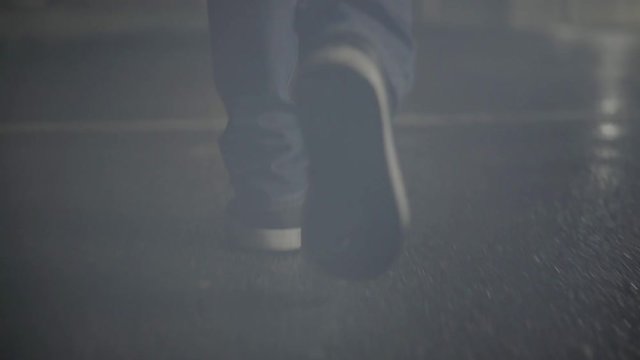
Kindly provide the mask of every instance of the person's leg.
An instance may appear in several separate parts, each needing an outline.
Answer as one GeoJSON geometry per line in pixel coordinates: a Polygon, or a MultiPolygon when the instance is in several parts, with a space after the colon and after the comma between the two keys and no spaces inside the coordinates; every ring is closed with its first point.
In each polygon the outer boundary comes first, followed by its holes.
{"type": "Polygon", "coordinates": [[[396,109],[413,84],[415,51],[412,33],[413,13],[412,0],[301,0],[297,10],[296,23],[296,30],[300,38],[301,50],[301,59],[307,57],[325,44],[333,42],[344,42],[361,43],[376,60],[387,80],[388,90],[396,109]]]}
{"type": "Polygon", "coordinates": [[[221,139],[220,145],[235,193],[229,208],[230,220],[250,231],[240,236],[246,236],[250,244],[241,244],[269,250],[290,250],[299,247],[299,234],[296,240],[295,229],[299,232],[301,211],[307,185],[306,174],[306,163],[300,131],[289,91],[289,86],[298,58],[297,40],[293,27],[296,0],[209,0],[209,12],[215,82],[229,116],[229,124],[221,139]],[[264,244],[259,238],[265,235],[264,244]],[[294,230],[287,233],[279,230],[294,230]]]}
{"type": "Polygon", "coordinates": [[[308,198],[303,235],[307,254],[326,270],[342,277],[372,277],[380,274],[388,268],[401,248],[402,238],[408,224],[409,209],[393,139],[391,121],[399,102],[410,87],[413,64],[413,48],[410,34],[411,0],[309,0],[300,7],[297,25],[302,47],[302,61],[295,85],[295,95],[310,162],[310,174],[311,186],[308,198]]]}

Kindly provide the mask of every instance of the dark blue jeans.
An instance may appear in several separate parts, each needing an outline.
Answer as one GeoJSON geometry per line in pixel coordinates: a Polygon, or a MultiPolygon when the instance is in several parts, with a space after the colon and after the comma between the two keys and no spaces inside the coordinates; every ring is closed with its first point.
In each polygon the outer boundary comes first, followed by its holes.
{"type": "Polygon", "coordinates": [[[290,97],[290,83],[299,60],[337,32],[356,36],[365,41],[376,57],[388,81],[389,92],[397,104],[408,91],[412,81],[414,51],[411,33],[412,0],[209,0],[209,13],[214,65],[215,82],[229,117],[229,124],[221,139],[220,145],[236,196],[236,201],[242,208],[269,211],[298,206],[303,202],[307,184],[304,146],[296,115],[296,107],[290,97]]]}

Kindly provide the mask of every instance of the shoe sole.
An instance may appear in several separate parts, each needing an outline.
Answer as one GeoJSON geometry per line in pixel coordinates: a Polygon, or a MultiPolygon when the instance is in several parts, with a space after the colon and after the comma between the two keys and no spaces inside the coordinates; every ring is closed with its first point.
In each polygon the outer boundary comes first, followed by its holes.
{"type": "Polygon", "coordinates": [[[301,123],[309,155],[311,184],[302,232],[305,250],[311,258],[327,271],[341,277],[368,278],[378,276],[387,270],[401,249],[402,240],[410,221],[409,207],[395,147],[390,116],[390,106],[384,79],[377,66],[366,54],[356,49],[345,46],[319,52],[307,62],[301,71],[295,88],[296,100],[301,110],[301,123]]]}
{"type": "Polygon", "coordinates": [[[231,238],[230,244],[234,249],[246,251],[259,252],[274,252],[279,253],[294,252],[301,249],[302,243],[301,228],[276,229],[254,228],[249,228],[244,226],[230,224],[231,238]]]}

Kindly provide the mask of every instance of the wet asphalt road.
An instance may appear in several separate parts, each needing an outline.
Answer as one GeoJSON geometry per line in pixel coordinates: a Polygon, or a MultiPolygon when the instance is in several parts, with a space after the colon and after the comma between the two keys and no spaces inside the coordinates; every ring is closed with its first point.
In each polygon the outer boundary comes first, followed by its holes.
{"type": "Polygon", "coordinates": [[[415,218],[403,255],[388,274],[372,282],[348,283],[325,277],[298,255],[275,256],[229,252],[223,248],[223,205],[229,191],[213,132],[67,133],[5,133],[0,135],[1,235],[0,250],[0,357],[4,359],[547,359],[640,359],[640,146],[638,121],[584,119],[577,121],[484,123],[399,128],[397,135],[415,218]]]}

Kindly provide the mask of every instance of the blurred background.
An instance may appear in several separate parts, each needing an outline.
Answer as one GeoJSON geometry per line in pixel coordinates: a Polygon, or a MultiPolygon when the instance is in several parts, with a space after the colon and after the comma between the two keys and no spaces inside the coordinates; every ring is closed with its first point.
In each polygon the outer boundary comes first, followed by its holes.
{"type": "MultiPolygon", "coordinates": [[[[640,29],[640,0],[416,0],[416,35],[420,50],[417,87],[405,107],[406,112],[457,117],[462,114],[561,113],[565,116],[588,113],[624,114],[632,111],[640,90],[638,49],[640,29]]],[[[95,0],[2,0],[0,14],[0,105],[3,122],[48,121],[83,119],[122,121],[133,119],[221,119],[222,112],[213,87],[204,0],[137,0],[104,2],[95,0]]]]}

